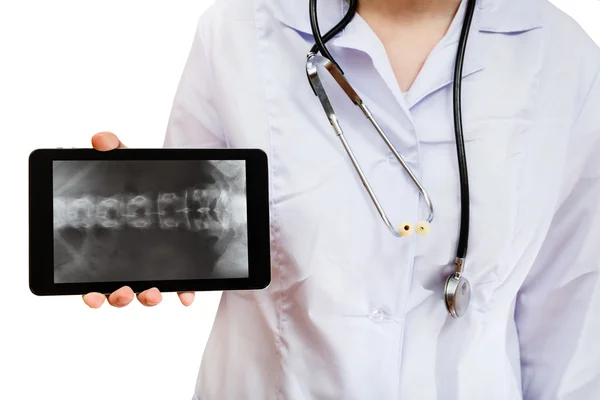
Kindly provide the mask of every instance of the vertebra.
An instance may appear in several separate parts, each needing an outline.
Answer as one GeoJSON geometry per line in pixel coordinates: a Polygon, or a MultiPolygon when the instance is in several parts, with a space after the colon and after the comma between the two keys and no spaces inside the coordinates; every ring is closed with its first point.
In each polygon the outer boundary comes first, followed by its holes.
{"type": "Polygon", "coordinates": [[[124,226],[122,215],[124,211],[123,203],[123,199],[121,195],[117,195],[110,197],[101,199],[96,205],[96,223],[104,228],[111,228],[116,229],[124,226]]]}
{"type": "Polygon", "coordinates": [[[149,197],[138,195],[129,199],[126,205],[126,213],[124,216],[128,225],[135,228],[149,228],[152,224],[152,209],[153,205],[149,197]]]}
{"type": "Polygon", "coordinates": [[[190,230],[190,222],[188,216],[187,197],[187,191],[183,191],[179,196],[175,193],[163,193],[158,195],[157,203],[159,224],[162,229],[171,229],[180,227],[184,227],[190,230]]]}
{"type": "Polygon", "coordinates": [[[73,201],[67,204],[66,212],[67,222],[71,227],[88,229],[94,226],[96,222],[95,213],[95,206],[93,198],[90,196],[86,196],[81,198],[73,200],[73,201]]]}
{"type": "Polygon", "coordinates": [[[224,216],[228,214],[227,205],[228,207],[228,197],[226,193],[215,189],[207,190],[194,190],[192,198],[192,211],[194,212],[193,223],[196,230],[215,230],[228,228],[228,221],[224,216]]]}

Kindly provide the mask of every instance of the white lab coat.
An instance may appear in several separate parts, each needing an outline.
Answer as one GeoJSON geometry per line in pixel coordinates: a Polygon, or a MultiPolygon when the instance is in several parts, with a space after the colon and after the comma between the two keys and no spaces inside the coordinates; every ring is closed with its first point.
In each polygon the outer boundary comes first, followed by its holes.
{"type": "MultiPolygon", "coordinates": [[[[166,147],[261,147],[269,156],[270,172],[273,280],[268,290],[224,293],[203,359],[194,399],[209,400],[399,399],[600,400],[600,177],[600,50],[575,22],[545,0],[482,0],[477,8],[464,68],[463,113],[471,192],[471,232],[465,273],[474,288],[469,314],[457,321],[448,316],[442,300],[444,280],[453,269],[459,226],[459,182],[452,119],[452,72],[464,9],[464,4],[446,37],[436,46],[406,97],[401,93],[381,43],[359,15],[328,47],[388,135],[428,190],[437,213],[428,237],[393,238],[381,220],[307,82],[305,70],[306,54],[312,45],[307,0],[219,0],[202,17],[174,103],[165,141],[166,147]]],[[[419,194],[362,114],[330,79],[324,82],[350,143],[392,222],[415,222],[427,216],[419,194]]],[[[347,5],[344,0],[319,1],[321,29],[324,33],[341,19],[347,5]]]]}

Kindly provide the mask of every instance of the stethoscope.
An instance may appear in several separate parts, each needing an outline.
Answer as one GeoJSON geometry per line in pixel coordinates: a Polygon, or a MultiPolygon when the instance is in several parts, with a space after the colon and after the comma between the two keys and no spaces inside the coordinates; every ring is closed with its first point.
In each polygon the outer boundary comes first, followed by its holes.
{"type": "MultiPolygon", "coordinates": [[[[379,134],[419,191],[428,208],[428,218],[416,224],[416,232],[421,235],[427,235],[434,215],[433,206],[429,196],[417,178],[385,134],[366,105],[345,78],[342,70],[324,45],[347,26],[356,14],[358,0],[349,0],[349,8],[342,20],[323,37],[320,32],[317,15],[317,0],[310,0],[310,21],[315,44],[308,54],[306,67],[308,79],[315,94],[318,98],[336,134],[340,139],[362,182],[384,222],[393,235],[397,237],[406,237],[413,232],[412,224],[402,224],[397,228],[391,223],[373,191],[354,154],[345,138],[337,117],[319,77],[317,68],[321,66],[328,71],[354,104],[358,106],[379,134]]],[[[466,15],[461,34],[455,66],[453,87],[454,123],[460,179],[461,207],[460,233],[455,262],[455,270],[446,280],[444,291],[445,305],[450,315],[455,318],[463,316],[468,308],[471,296],[471,287],[469,282],[463,275],[468,244],[470,211],[468,175],[462,125],[461,94],[462,73],[467,42],[477,0],[468,0],[466,15]]]]}

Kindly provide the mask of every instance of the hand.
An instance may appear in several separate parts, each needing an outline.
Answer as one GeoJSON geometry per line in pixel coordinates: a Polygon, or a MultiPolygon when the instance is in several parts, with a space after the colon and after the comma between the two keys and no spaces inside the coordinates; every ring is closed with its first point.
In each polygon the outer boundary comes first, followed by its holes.
{"type": "MultiPolygon", "coordinates": [[[[162,300],[162,294],[158,289],[152,288],[140,293],[136,296],[131,288],[126,286],[117,290],[108,296],[100,293],[89,293],[83,296],[83,300],[90,308],[97,308],[101,307],[107,298],[110,305],[120,308],[129,305],[134,298],[135,295],[141,304],[149,307],[158,305],[162,300]]],[[[117,136],[109,132],[102,132],[92,136],[92,145],[96,150],[103,151],[108,151],[119,148],[126,148],[126,146],[119,140],[117,136]]],[[[188,306],[193,303],[195,296],[195,292],[183,292],[178,294],[180,301],[184,306],[188,306]]]]}

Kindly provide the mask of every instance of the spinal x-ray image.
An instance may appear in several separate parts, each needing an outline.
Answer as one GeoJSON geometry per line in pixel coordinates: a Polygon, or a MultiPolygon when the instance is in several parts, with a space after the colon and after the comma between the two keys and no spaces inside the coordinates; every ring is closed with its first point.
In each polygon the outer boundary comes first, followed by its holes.
{"type": "Polygon", "coordinates": [[[245,278],[249,276],[247,240],[246,175],[244,161],[54,161],[53,166],[54,255],[54,283],[67,283],[224,278],[245,278]]]}

